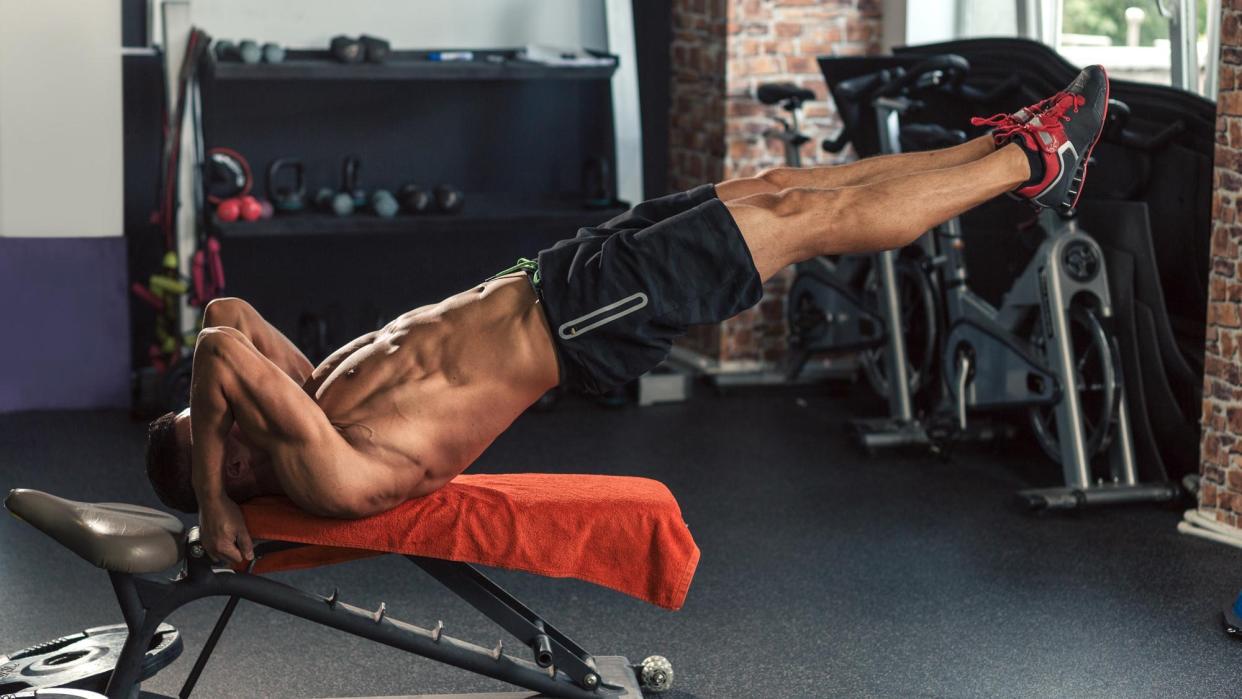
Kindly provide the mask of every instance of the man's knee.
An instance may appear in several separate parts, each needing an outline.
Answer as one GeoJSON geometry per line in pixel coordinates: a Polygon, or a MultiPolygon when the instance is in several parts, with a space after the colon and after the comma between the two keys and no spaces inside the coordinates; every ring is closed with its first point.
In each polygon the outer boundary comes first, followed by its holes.
{"type": "Polygon", "coordinates": [[[756,177],[778,190],[784,190],[794,186],[794,180],[795,168],[780,166],[761,171],[756,177]]]}
{"type": "Polygon", "coordinates": [[[211,301],[204,307],[204,327],[222,326],[227,327],[239,327],[254,311],[250,304],[240,298],[232,297],[221,297],[211,301]]]}

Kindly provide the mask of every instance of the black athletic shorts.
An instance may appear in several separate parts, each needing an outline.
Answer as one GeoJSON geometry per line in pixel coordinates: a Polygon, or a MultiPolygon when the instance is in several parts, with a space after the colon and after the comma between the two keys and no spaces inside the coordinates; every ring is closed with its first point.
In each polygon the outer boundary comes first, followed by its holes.
{"type": "Polygon", "coordinates": [[[684,334],[690,324],[718,323],[760,302],[763,287],[748,248],[731,215],[710,185],[648,201],[600,226],[580,229],[575,238],[564,240],[538,254],[537,288],[552,332],[561,368],[561,385],[600,394],[641,376],[667,358],[673,341],[684,334]]]}

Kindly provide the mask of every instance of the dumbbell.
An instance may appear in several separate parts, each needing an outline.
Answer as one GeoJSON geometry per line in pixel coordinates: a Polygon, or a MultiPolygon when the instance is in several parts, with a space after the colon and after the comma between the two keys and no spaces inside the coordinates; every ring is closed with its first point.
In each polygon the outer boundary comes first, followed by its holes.
{"type": "Polygon", "coordinates": [[[398,199],[402,209],[409,213],[416,214],[425,213],[431,207],[433,202],[432,195],[426,190],[416,184],[411,183],[403,186],[399,191],[398,199]]]}
{"type": "Polygon", "coordinates": [[[281,63],[285,59],[286,53],[284,48],[279,45],[272,42],[267,42],[262,45],[261,53],[264,62],[271,64],[281,63]]]}
{"type": "Polygon", "coordinates": [[[241,61],[247,64],[257,64],[263,59],[263,52],[258,43],[253,40],[247,39],[241,41],[237,48],[241,61]]]}
{"type": "Polygon", "coordinates": [[[333,56],[339,61],[343,63],[360,63],[365,59],[366,55],[364,46],[359,40],[342,35],[331,38],[330,46],[330,50],[333,56]]]}
{"type": "Polygon", "coordinates": [[[393,218],[398,212],[400,207],[395,197],[387,190],[379,189],[372,194],[370,200],[372,211],[378,216],[385,218],[393,218]]]}
{"type": "Polygon", "coordinates": [[[217,40],[214,44],[213,48],[216,58],[223,61],[232,60],[240,60],[238,53],[238,47],[234,42],[227,40],[217,40]]]}
{"type": "Polygon", "coordinates": [[[260,202],[253,196],[247,195],[240,197],[231,197],[222,201],[217,205],[216,214],[219,221],[227,223],[239,220],[250,221],[258,220],[262,216],[263,208],[260,202]]]}
{"type": "Polygon", "coordinates": [[[390,52],[390,43],[384,39],[367,35],[362,35],[358,41],[362,46],[365,56],[366,61],[372,63],[383,63],[387,58],[390,52]]]}
{"type": "Polygon", "coordinates": [[[314,201],[317,208],[326,212],[333,213],[338,216],[349,216],[354,212],[355,206],[352,194],[342,191],[335,191],[330,188],[325,187],[318,190],[314,201]]]}
{"type": "Polygon", "coordinates": [[[452,214],[460,212],[464,206],[464,192],[449,185],[441,184],[436,187],[434,191],[434,197],[437,209],[444,213],[452,214]]]}

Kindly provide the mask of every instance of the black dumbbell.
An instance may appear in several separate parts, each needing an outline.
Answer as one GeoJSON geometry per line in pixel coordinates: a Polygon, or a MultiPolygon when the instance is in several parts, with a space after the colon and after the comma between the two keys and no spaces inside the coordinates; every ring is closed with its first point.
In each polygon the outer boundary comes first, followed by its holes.
{"type": "Polygon", "coordinates": [[[436,187],[434,191],[434,197],[437,209],[442,212],[451,214],[460,212],[464,206],[464,192],[449,185],[441,184],[436,187]]]}
{"type": "Polygon", "coordinates": [[[418,214],[425,213],[432,206],[433,200],[431,194],[421,187],[413,183],[404,185],[399,191],[398,199],[401,206],[407,213],[418,214]]]}
{"type": "Polygon", "coordinates": [[[365,61],[373,63],[383,63],[391,52],[390,43],[384,39],[367,35],[362,35],[359,39],[359,43],[362,45],[365,56],[365,61]]]}
{"type": "Polygon", "coordinates": [[[344,35],[340,35],[333,38],[330,43],[330,49],[333,56],[339,61],[343,63],[357,63],[362,62],[365,58],[365,50],[361,42],[356,39],[344,35]]]}
{"type": "Polygon", "coordinates": [[[217,59],[223,61],[231,61],[240,60],[240,56],[238,53],[238,47],[234,42],[227,40],[218,40],[214,43],[213,50],[217,59]]]}

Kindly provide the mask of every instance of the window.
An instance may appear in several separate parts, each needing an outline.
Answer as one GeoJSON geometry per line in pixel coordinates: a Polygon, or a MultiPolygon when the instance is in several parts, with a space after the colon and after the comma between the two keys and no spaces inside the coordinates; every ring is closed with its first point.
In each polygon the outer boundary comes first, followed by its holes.
{"type": "Polygon", "coordinates": [[[1178,85],[1210,97],[1215,97],[1219,42],[1220,0],[1008,0],[939,0],[939,8],[956,10],[956,37],[1007,36],[1029,36],[1051,45],[1076,65],[1105,64],[1115,77],[1137,81],[1178,85]],[[1192,28],[1183,48],[1181,27],[1184,23],[1192,28]],[[1184,53],[1193,59],[1189,62],[1182,60],[1184,53]]]}
{"type": "MultiPolygon", "coordinates": [[[[1172,84],[1172,67],[1173,45],[1170,39],[1170,20],[1161,11],[1176,13],[1180,0],[1160,3],[1155,0],[1061,0],[1062,12],[1060,39],[1057,49],[1072,62],[1079,65],[1098,63],[1107,65],[1115,77],[1144,82],[1172,84]]],[[[1199,72],[1193,88],[1201,92],[1207,48],[1206,32],[1207,0],[1197,0],[1195,10],[1195,65],[1199,72]]]]}

